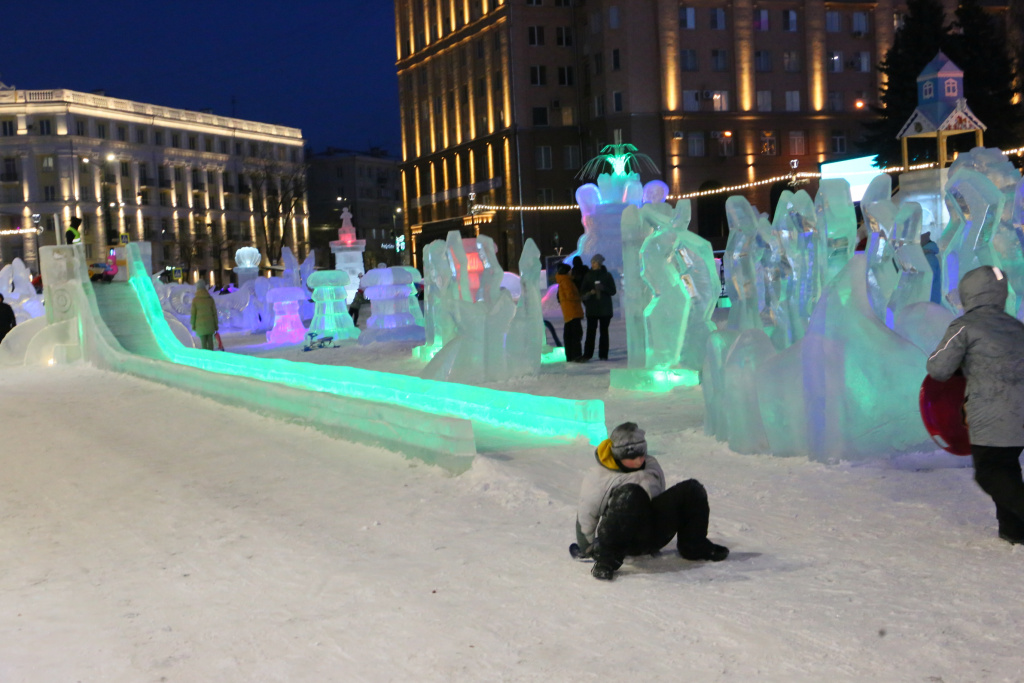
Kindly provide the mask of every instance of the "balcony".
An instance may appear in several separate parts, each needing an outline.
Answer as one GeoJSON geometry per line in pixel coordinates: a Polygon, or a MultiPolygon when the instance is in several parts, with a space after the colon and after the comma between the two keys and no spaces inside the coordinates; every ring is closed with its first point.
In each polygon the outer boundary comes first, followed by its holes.
{"type": "Polygon", "coordinates": [[[140,176],[139,183],[140,187],[150,187],[154,184],[151,179],[145,176],[140,176]]]}
{"type": "Polygon", "coordinates": [[[192,185],[193,191],[206,191],[206,183],[201,181],[195,181],[192,185]]]}

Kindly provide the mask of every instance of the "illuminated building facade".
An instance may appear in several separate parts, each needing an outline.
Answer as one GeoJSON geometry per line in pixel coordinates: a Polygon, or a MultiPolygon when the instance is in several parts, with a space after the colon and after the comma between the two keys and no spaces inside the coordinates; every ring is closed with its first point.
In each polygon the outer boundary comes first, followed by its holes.
{"type": "Polygon", "coordinates": [[[398,160],[389,156],[384,150],[373,148],[367,151],[357,151],[328,148],[323,152],[313,154],[307,157],[311,246],[316,250],[318,267],[334,268],[329,243],[338,239],[338,229],[342,226],[341,213],[346,206],[353,215],[352,222],[357,231],[357,238],[366,241],[365,268],[372,268],[378,263],[402,266],[405,253],[396,251],[395,236],[404,234],[404,211],[401,205],[400,181],[398,160]]]}
{"type": "MultiPolygon", "coordinates": [[[[545,255],[571,251],[581,230],[578,212],[486,210],[470,215],[470,203],[488,207],[574,204],[578,169],[605,145],[622,140],[654,159],[674,194],[745,184],[756,179],[789,174],[794,160],[802,171],[815,171],[819,163],[855,155],[862,124],[882,85],[876,67],[891,43],[895,20],[893,0],[862,2],[810,0],[585,0],[396,0],[397,61],[403,133],[402,193],[414,252],[453,229],[493,236],[504,266],[514,268],[523,239],[531,236],[545,255]]],[[[694,227],[717,243],[725,238],[723,195],[695,201],[694,227]]],[[[772,187],[763,185],[746,193],[763,210],[767,210],[772,187]]]]}
{"type": "Polygon", "coordinates": [[[36,269],[39,245],[62,244],[72,217],[80,218],[82,238],[89,259],[102,260],[123,234],[152,243],[153,267],[182,266],[187,279],[203,277],[220,286],[229,280],[237,247],[257,245],[266,255],[265,242],[289,245],[301,260],[309,249],[302,134],[298,129],[170,108],[68,90],[20,90],[4,87],[0,92],[0,261],[7,263],[18,257],[36,269]]]}

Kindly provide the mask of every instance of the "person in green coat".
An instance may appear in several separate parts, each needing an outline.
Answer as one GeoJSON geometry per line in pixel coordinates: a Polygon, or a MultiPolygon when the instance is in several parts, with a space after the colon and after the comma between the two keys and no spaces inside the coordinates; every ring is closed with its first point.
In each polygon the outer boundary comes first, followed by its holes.
{"type": "Polygon", "coordinates": [[[191,305],[191,325],[192,329],[200,339],[203,349],[214,350],[214,336],[219,329],[216,305],[208,290],[205,280],[198,280],[196,287],[196,292],[191,305]]]}
{"type": "Polygon", "coordinates": [[[609,348],[608,327],[613,315],[613,297],[616,293],[615,280],[603,265],[605,260],[602,254],[595,254],[591,260],[591,268],[584,277],[580,292],[587,319],[586,335],[583,354],[577,361],[585,362],[593,358],[596,333],[600,328],[600,339],[598,345],[599,360],[608,360],[609,348]]]}

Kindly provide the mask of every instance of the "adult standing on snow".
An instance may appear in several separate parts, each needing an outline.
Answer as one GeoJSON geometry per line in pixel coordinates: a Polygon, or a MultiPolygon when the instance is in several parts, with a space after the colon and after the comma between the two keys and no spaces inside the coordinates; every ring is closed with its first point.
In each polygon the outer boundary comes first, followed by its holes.
{"type": "Polygon", "coordinates": [[[4,297],[0,293],[0,343],[5,337],[16,325],[16,317],[12,307],[4,302],[4,297]]]}
{"type": "Polygon", "coordinates": [[[563,315],[564,324],[563,331],[564,345],[566,360],[570,362],[577,360],[582,355],[582,321],[584,314],[579,293],[571,276],[570,267],[564,263],[560,263],[555,277],[558,284],[557,296],[563,315]]]}
{"type": "Polygon", "coordinates": [[[646,555],[657,552],[677,535],[677,550],[684,559],[720,561],[726,559],[729,549],[708,540],[709,506],[706,491],[699,481],[692,479],[678,483],[666,490],[664,474],[657,460],[648,454],[645,432],[634,423],[628,422],[617,426],[595,451],[596,462],[586,474],[581,488],[576,525],[577,543],[569,548],[574,557],[593,557],[595,561],[591,574],[600,580],[611,580],[626,556],[646,555]]]}
{"type": "Polygon", "coordinates": [[[191,327],[200,339],[203,349],[214,350],[214,336],[219,329],[216,305],[208,290],[205,280],[198,280],[196,287],[196,292],[191,305],[191,327]]]}
{"type": "Polygon", "coordinates": [[[600,327],[600,338],[598,352],[599,359],[607,361],[609,349],[608,327],[613,314],[613,305],[612,298],[617,292],[614,279],[603,265],[605,258],[600,254],[595,254],[591,260],[591,268],[584,277],[580,292],[586,313],[587,323],[586,336],[583,353],[580,360],[589,360],[593,358],[596,332],[600,327]]]}
{"type": "Polygon", "coordinates": [[[1012,544],[1024,544],[1024,484],[1019,459],[1024,446],[1024,323],[1005,312],[1008,290],[1007,278],[1000,269],[984,265],[965,274],[957,287],[965,313],[950,324],[938,346],[927,362],[928,375],[943,382],[961,370],[966,380],[965,410],[976,482],[995,502],[999,537],[1012,544]]]}

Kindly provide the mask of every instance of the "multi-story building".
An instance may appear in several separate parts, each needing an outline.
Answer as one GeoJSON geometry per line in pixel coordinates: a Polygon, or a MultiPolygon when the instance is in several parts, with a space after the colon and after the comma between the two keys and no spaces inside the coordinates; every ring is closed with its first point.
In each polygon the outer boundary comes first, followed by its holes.
{"type": "Polygon", "coordinates": [[[63,243],[72,217],[81,219],[82,240],[90,259],[102,260],[124,233],[131,240],[151,241],[155,271],[167,265],[183,267],[185,278],[203,277],[218,285],[229,281],[236,247],[256,244],[271,261],[279,258],[282,242],[303,258],[309,246],[302,135],[298,129],[164,107],[68,90],[20,90],[4,87],[0,93],[0,261],[7,263],[18,257],[35,269],[40,245],[63,243]]]}
{"type": "Polygon", "coordinates": [[[341,213],[347,207],[352,215],[358,238],[366,241],[364,264],[367,269],[379,264],[402,265],[409,253],[399,251],[403,244],[396,245],[396,236],[404,234],[404,213],[401,202],[398,161],[379,148],[372,148],[368,151],[353,151],[328,147],[325,152],[308,155],[308,178],[311,245],[316,249],[318,266],[333,268],[329,242],[338,239],[338,229],[341,225],[341,213]]]}
{"type": "MultiPolygon", "coordinates": [[[[524,238],[532,237],[545,255],[571,250],[582,230],[576,210],[540,210],[537,206],[573,205],[579,168],[608,144],[618,141],[632,144],[654,161],[675,196],[744,184],[816,168],[820,163],[855,155],[862,122],[877,101],[880,83],[876,66],[893,40],[894,0],[732,0],[396,0],[396,28],[403,145],[402,186],[414,254],[452,229],[493,236],[505,266],[514,268],[524,238]],[[471,205],[497,207],[471,212],[471,205]],[[500,208],[526,205],[530,210],[500,208]]],[[[694,200],[694,228],[720,246],[725,243],[724,192],[694,200]]],[[[741,190],[766,211],[773,187],[762,184],[741,190]]]]}

